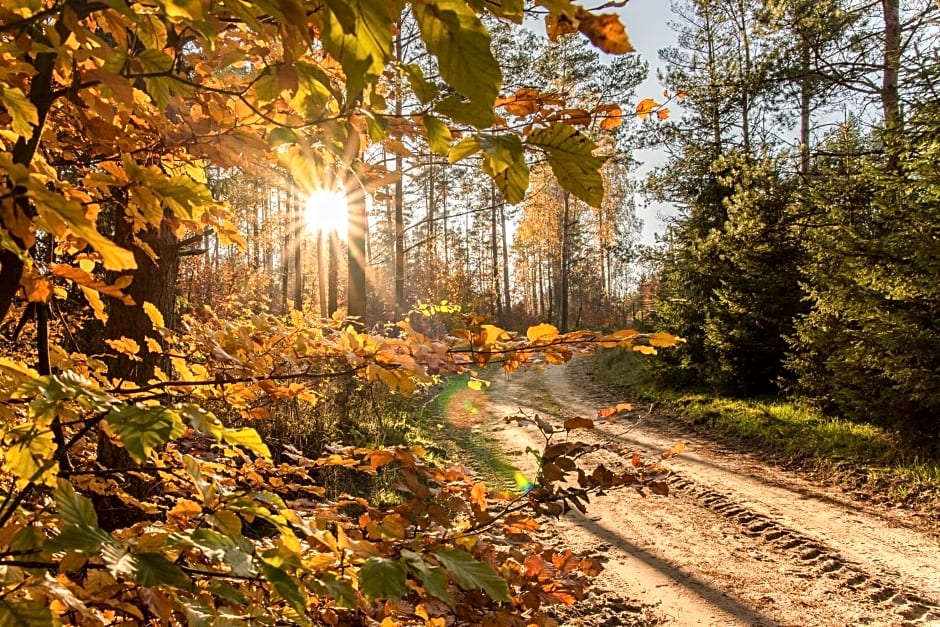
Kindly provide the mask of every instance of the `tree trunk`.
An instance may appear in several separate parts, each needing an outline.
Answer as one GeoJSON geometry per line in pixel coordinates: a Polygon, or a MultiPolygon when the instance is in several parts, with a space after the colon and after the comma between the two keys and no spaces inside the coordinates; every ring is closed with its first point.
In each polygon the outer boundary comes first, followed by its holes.
{"type": "Polygon", "coordinates": [[[500,283],[499,258],[498,250],[497,229],[498,211],[496,189],[495,184],[491,178],[490,185],[490,201],[491,215],[490,230],[491,258],[492,266],[491,271],[492,287],[492,291],[495,301],[495,315],[500,325],[504,324],[504,317],[500,283]]]}
{"type": "Polygon", "coordinates": [[[294,285],[293,308],[298,311],[303,311],[303,293],[304,281],[303,258],[303,232],[304,226],[303,213],[299,204],[299,200],[296,188],[291,179],[288,194],[288,201],[292,225],[294,285]]]}
{"type": "Polygon", "coordinates": [[[347,292],[347,315],[351,317],[358,317],[364,324],[366,321],[367,290],[366,273],[366,244],[367,216],[365,192],[354,175],[346,176],[345,188],[348,207],[347,292]]]}
{"type": "Polygon", "coordinates": [[[512,324],[512,308],[509,278],[509,269],[508,246],[507,230],[505,210],[505,203],[501,200],[499,209],[501,230],[502,254],[502,271],[504,298],[505,306],[504,305],[505,318],[502,322],[504,327],[510,327],[512,324]]]}
{"type": "Polygon", "coordinates": [[[317,232],[317,282],[318,292],[319,314],[322,318],[330,315],[327,303],[327,287],[328,279],[327,275],[329,262],[328,259],[327,246],[329,246],[324,230],[321,227],[317,232]]]}
{"type": "Polygon", "coordinates": [[[570,194],[564,191],[563,198],[564,204],[562,224],[561,251],[561,264],[559,281],[560,285],[559,293],[560,331],[564,334],[568,329],[568,322],[569,308],[568,303],[569,281],[569,272],[570,240],[569,232],[570,210],[570,194]]]}
{"type": "Polygon", "coordinates": [[[882,88],[882,100],[884,121],[886,137],[887,168],[889,172],[896,172],[899,168],[899,146],[896,137],[901,130],[903,123],[900,104],[899,85],[899,76],[901,56],[901,26],[899,14],[899,0],[882,0],[884,19],[884,35],[885,43],[882,88]]]}
{"type": "Polygon", "coordinates": [[[329,233],[329,237],[327,245],[328,269],[328,279],[327,300],[328,316],[332,316],[338,311],[338,257],[339,239],[335,230],[329,233]]]}

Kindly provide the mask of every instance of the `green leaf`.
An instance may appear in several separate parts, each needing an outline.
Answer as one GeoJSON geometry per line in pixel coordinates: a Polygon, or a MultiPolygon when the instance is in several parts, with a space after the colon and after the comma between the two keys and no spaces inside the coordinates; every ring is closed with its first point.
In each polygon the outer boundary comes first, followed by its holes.
{"type": "Polygon", "coordinates": [[[49,627],[60,624],[48,606],[37,602],[28,600],[0,599],[0,626],[7,627],[49,627]]]}
{"type": "Polygon", "coordinates": [[[50,551],[69,551],[74,550],[89,555],[97,553],[103,545],[116,545],[116,541],[110,534],[99,527],[96,513],[90,500],[75,491],[71,483],[60,478],[53,493],[59,517],[65,524],[60,534],[46,543],[45,548],[50,551]]]}
{"type": "Polygon", "coordinates": [[[283,144],[294,144],[300,142],[300,137],[293,129],[285,127],[277,127],[268,134],[268,142],[269,148],[273,149],[283,144]]]}
{"type": "Polygon", "coordinates": [[[527,140],[528,144],[542,149],[547,155],[550,166],[561,187],[593,207],[600,207],[604,196],[603,181],[600,171],[604,160],[593,155],[595,144],[591,139],[576,129],[564,123],[555,123],[550,126],[538,129],[532,132],[527,140]]]}
{"type": "Polygon", "coordinates": [[[454,146],[450,148],[448,157],[450,165],[456,163],[482,150],[482,146],[477,136],[470,136],[463,139],[454,146]]]}
{"type": "Polygon", "coordinates": [[[493,125],[497,121],[491,104],[485,105],[468,101],[456,93],[445,98],[435,105],[434,110],[458,123],[471,125],[479,129],[486,128],[493,125]]]}
{"type": "Polygon", "coordinates": [[[370,601],[380,598],[384,599],[395,600],[402,598],[407,591],[405,570],[398,561],[384,558],[374,557],[366,561],[360,569],[360,588],[370,601]]]}
{"type": "Polygon", "coordinates": [[[57,483],[57,487],[53,494],[60,518],[69,525],[91,527],[98,527],[97,515],[90,500],[82,495],[77,493],[71,483],[60,478],[57,483]]]}
{"type": "MultiPolygon", "coordinates": [[[[273,585],[278,594],[297,612],[300,618],[306,619],[306,609],[305,604],[306,598],[301,589],[297,581],[281,569],[259,560],[258,564],[264,578],[273,585]]],[[[309,624],[309,620],[304,620],[302,624],[309,624]]]]}
{"type": "Polygon", "coordinates": [[[76,551],[86,556],[92,556],[99,553],[103,545],[114,542],[113,537],[102,529],[83,526],[67,526],[55,537],[47,541],[44,545],[44,550],[48,552],[71,551],[76,551]]]}
{"type": "Polygon", "coordinates": [[[324,47],[329,54],[340,61],[347,79],[347,100],[353,100],[362,90],[364,85],[381,76],[385,66],[392,57],[393,19],[387,2],[380,0],[326,0],[323,10],[323,33],[322,40],[324,47]]]}
{"type": "Polygon", "coordinates": [[[136,566],[133,579],[140,585],[146,587],[165,585],[187,589],[193,587],[190,579],[181,568],[159,553],[150,553],[146,552],[135,555],[136,561],[136,566]]]}
{"type": "Polygon", "coordinates": [[[523,146],[520,138],[515,135],[501,134],[497,135],[489,134],[480,134],[478,140],[484,151],[483,170],[491,176],[505,198],[511,205],[522,201],[529,184],[529,169],[525,160],[523,146]]]}
{"type": "Polygon", "coordinates": [[[436,153],[445,156],[449,154],[452,138],[450,130],[446,124],[438,118],[425,114],[422,118],[422,122],[427,136],[429,148],[436,153]]]}
{"type": "Polygon", "coordinates": [[[418,24],[421,36],[429,51],[437,57],[441,77],[474,104],[492,108],[502,83],[502,74],[498,63],[492,54],[490,35],[478,17],[464,0],[420,0],[412,3],[412,10],[418,24]]]}
{"type": "Polygon", "coordinates": [[[173,536],[175,543],[198,548],[208,560],[214,563],[228,565],[233,575],[241,577],[255,575],[256,571],[252,558],[253,548],[249,541],[240,535],[232,537],[220,533],[211,529],[195,529],[188,538],[177,534],[173,536]]]}
{"type": "Polygon", "coordinates": [[[21,486],[32,482],[54,486],[58,463],[53,461],[57,449],[52,431],[48,426],[48,421],[28,422],[6,430],[3,435],[6,445],[3,452],[4,460],[3,468],[17,478],[17,484],[21,486]]]}
{"type": "Polygon", "coordinates": [[[455,602],[447,587],[447,579],[444,570],[438,567],[429,565],[419,553],[404,549],[401,554],[408,566],[417,576],[428,593],[446,603],[451,608],[455,608],[455,602]]]}
{"type": "Polygon", "coordinates": [[[225,429],[222,435],[222,439],[227,443],[241,446],[255,453],[261,457],[269,460],[271,456],[270,450],[262,440],[257,431],[251,428],[242,428],[240,429],[225,429]]]}
{"type": "Polygon", "coordinates": [[[424,76],[422,68],[416,64],[403,64],[402,68],[408,80],[412,90],[422,104],[426,104],[435,98],[439,95],[439,90],[437,86],[427,81],[424,76]]]}
{"type": "Polygon", "coordinates": [[[508,19],[518,24],[522,23],[524,15],[524,7],[523,0],[487,0],[484,5],[488,11],[495,16],[508,19]]]}
{"type": "Polygon", "coordinates": [[[339,608],[354,609],[358,606],[359,598],[352,586],[348,581],[338,579],[333,575],[329,573],[325,573],[319,576],[320,582],[325,588],[330,598],[334,600],[339,608]]]}
{"type": "Polygon", "coordinates": [[[106,417],[107,424],[116,434],[127,451],[136,462],[143,463],[155,448],[174,438],[178,438],[185,433],[185,427],[179,413],[172,409],[160,406],[152,407],[127,406],[112,410],[106,417]]]}
{"type": "Polygon", "coordinates": [[[27,138],[31,137],[33,133],[33,127],[39,124],[38,114],[36,108],[19,88],[10,86],[0,81],[0,101],[10,116],[12,121],[11,127],[14,132],[22,137],[27,138]]]}
{"type": "Polygon", "coordinates": [[[500,602],[507,602],[512,600],[506,581],[501,577],[488,565],[475,559],[468,553],[459,549],[451,549],[435,552],[434,555],[453,576],[459,585],[466,590],[482,589],[494,600],[500,602]]]}

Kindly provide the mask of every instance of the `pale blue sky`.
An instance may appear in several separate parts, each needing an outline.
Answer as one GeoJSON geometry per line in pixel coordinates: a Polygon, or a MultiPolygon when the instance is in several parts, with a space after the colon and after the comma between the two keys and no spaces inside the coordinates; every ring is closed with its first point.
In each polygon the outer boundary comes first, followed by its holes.
{"type": "MultiPolygon", "coordinates": [[[[648,78],[638,89],[638,98],[652,97],[657,99],[661,97],[663,88],[657,81],[657,69],[659,65],[658,50],[675,43],[675,35],[667,24],[673,17],[669,0],[630,0],[624,8],[618,9],[633,44],[637,51],[650,65],[650,72],[648,78]]],[[[672,213],[669,207],[661,205],[646,206],[645,200],[640,199],[638,213],[643,222],[642,242],[646,244],[654,244],[655,234],[664,232],[664,224],[660,216],[672,213]]],[[[637,174],[641,175],[663,160],[663,154],[652,151],[637,151],[636,158],[645,163],[637,174]]]]}

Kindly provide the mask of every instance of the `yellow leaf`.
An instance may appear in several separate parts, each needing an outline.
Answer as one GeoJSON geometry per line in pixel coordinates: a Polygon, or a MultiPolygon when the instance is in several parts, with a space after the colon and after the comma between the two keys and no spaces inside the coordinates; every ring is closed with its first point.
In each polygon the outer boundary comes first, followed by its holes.
{"type": "Polygon", "coordinates": [[[631,347],[634,351],[649,355],[653,355],[657,354],[656,349],[651,346],[643,345],[638,345],[631,347]]]}
{"type": "Polygon", "coordinates": [[[505,330],[493,325],[485,324],[481,326],[487,334],[484,341],[484,346],[489,346],[497,341],[509,339],[509,335],[505,330]]]}
{"type": "Polygon", "coordinates": [[[105,324],[108,319],[104,303],[100,297],[99,292],[90,288],[80,285],[79,287],[93,311],[96,318],[105,324]]]}
{"type": "Polygon", "coordinates": [[[194,501],[186,499],[182,499],[176,503],[169,513],[171,515],[184,518],[189,518],[201,514],[203,510],[202,505],[194,501]]]}
{"type": "Polygon", "coordinates": [[[679,342],[685,341],[681,338],[664,332],[657,332],[652,334],[647,338],[651,346],[663,348],[675,346],[679,342]]]}
{"type": "Polygon", "coordinates": [[[154,339],[150,337],[146,337],[145,340],[147,347],[148,351],[152,353],[161,353],[163,350],[162,346],[154,339]]]}
{"type": "Polygon", "coordinates": [[[107,339],[105,341],[111,348],[119,353],[130,356],[134,356],[138,354],[140,350],[139,344],[133,339],[125,337],[121,337],[120,339],[107,339]]]}
{"type": "Polygon", "coordinates": [[[157,307],[146,300],[143,304],[143,309],[145,313],[151,321],[154,329],[165,327],[164,319],[161,313],[157,307]]]}
{"type": "Polygon", "coordinates": [[[485,380],[474,378],[468,379],[468,387],[474,390],[479,391],[490,386],[490,382],[485,380]]]}
{"type": "Polygon", "coordinates": [[[552,339],[558,336],[558,330],[555,326],[545,323],[528,327],[526,334],[530,342],[534,342],[540,339],[552,339]]]}

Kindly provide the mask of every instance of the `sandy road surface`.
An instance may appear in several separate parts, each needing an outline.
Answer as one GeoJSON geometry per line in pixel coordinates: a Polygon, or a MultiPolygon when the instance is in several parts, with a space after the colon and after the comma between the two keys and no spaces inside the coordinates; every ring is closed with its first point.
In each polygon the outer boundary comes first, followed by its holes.
{"type": "MultiPolygon", "coordinates": [[[[564,615],[567,625],[669,624],[678,625],[940,625],[940,544],[901,514],[854,503],[839,492],[822,488],[795,473],[777,469],[757,458],[682,432],[680,423],[656,412],[639,411],[592,431],[575,431],[579,439],[605,445],[592,459],[610,465],[625,461],[624,449],[654,456],[681,440],[688,443],[687,451],[667,464],[673,471],[670,496],[644,499],[627,490],[596,498],[586,517],[574,513],[550,525],[570,548],[590,551],[606,559],[606,569],[597,582],[603,601],[564,615]]],[[[503,417],[520,411],[533,412],[558,423],[573,416],[594,417],[597,409],[621,400],[591,383],[588,360],[567,365],[497,377],[476,415],[477,428],[494,437],[510,452],[519,452],[518,466],[532,472],[533,464],[523,452],[527,446],[540,447],[542,437],[533,429],[504,423],[503,417]]]]}

